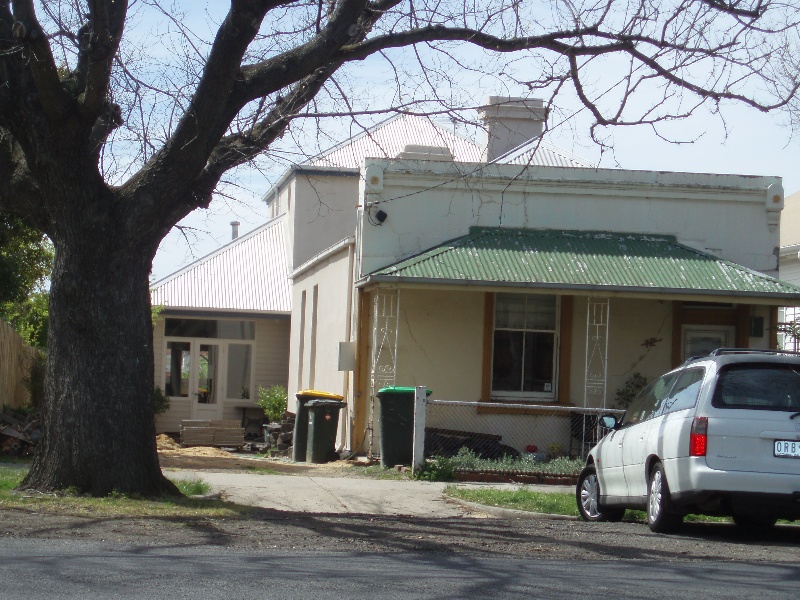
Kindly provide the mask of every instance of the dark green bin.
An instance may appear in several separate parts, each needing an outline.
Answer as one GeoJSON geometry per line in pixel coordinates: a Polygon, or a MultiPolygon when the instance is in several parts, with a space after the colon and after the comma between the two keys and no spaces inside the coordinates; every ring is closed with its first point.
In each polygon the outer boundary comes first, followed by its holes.
{"type": "Polygon", "coordinates": [[[340,411],[346,404],[338,400],[328,399],[314,399],[307,402],[306,407],[308,414],[308,436],[306,450],[306,461],[312,463],[325,463],[330,461],[332,455],[335,451],[336,436],[338,429],[339,415],[340,411]]]}
{"type": "Polygon", "coordinates": [[[322,399],[342,401],[342,396],[318,390],[309,389],[300,391],[296,395],[298,403],[296,414],[294,430],[293,435],[292,460],[296,462],[306,462],[308,439],[308,430],[309,416],[307,408],[307,403],[316,399],[322,399]]]}
{"type": "MultiPolygon", "coordinates": [[[[377,396],[380,402],[380,454],[381,466],[385,468],[397,465],[410,465],[413,459],[414,423],[414,409],[416,389],[412,387],[387,387],[379,390],[377,396]]],[[[426,396],[431,395],[431,390],[427,390],[426,396]]]]}

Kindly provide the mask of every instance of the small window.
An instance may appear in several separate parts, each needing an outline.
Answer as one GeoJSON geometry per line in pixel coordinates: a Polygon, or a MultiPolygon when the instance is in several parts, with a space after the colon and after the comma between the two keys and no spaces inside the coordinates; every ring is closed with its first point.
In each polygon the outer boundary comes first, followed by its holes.
{"type": "Polygon", "coordinates": [[[669,413],[692,408],[696,405],[697,399],[699,395],[705,371],[701,368],[687,369],[681,373],[672,390],[669,397],[665,403],[663,413],[669,413]]]}
{"type": "Polygon", "coordinates": [[[720,408],[762,410],[800,411],[800,366],[784,364],[745,364],[728,365],[720,371],[712,402],[713,407],[720,408]]]}
{"type": "Polygon", "coordinates": [[[495,295],[492,376],[492,392],[501,395],[535,396],[554,397],[556,327],[557,319],[557,305],[556,296],[508,293],[495,295]]]}

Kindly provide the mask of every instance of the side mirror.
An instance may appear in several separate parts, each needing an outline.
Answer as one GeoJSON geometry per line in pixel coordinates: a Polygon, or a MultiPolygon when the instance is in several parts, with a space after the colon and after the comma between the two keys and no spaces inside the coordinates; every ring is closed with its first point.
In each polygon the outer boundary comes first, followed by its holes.
{"type": "Polygon", "coordinates": [[[616,429],[618,425],[616,418],[612,415],[604,415],[599,418],[599,423],[603,428],[610,429],[616,429]]]}

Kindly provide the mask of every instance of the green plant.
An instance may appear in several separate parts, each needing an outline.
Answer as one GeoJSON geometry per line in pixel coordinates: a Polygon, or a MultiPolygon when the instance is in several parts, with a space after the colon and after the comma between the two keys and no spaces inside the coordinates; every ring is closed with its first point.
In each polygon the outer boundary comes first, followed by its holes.
{"type": "Polygon", "coordinates": [[[165,395],[159,386],[155,386],[153,394],[153,409],[154,415],[158,415],[164,413],[168,411],[170,407],[170,402],[169,397],[165,395]]]}
{"type": "Polygon", "coordinates": [[[174,479],[173,482],[185,496],[205,495],[210,491],[211,487],[209,483],[199,478],[192,478],[190,479],[174,479]]]}
{"type": "Polygon", "coordinates": [[[532,455],[523,455],[518,457],[506,456],[496,459],[487,459],[481,458],[474,452],[467,448],[461,448],[456,456],[447,459],[455,471],[513,472],[520,473],[540,473],[566,476],[579,474],[585,464],[582,459],[572,459],[563,456],[548,460],[538,460],[532,455]]]}
{"type": "Polygon", "coordinates": [[[413,474],[415,479],[430,481],[446,481],[454,479],[455,471],[455,467],[453,459],[441,456],[436,456],[423,462],[423,466],[413,474]]]}
{"type": "Polygon", "coordinates": [[[648,381],[641,373],[635,372],[629,377],[621,388],[617,390],[615,394],[614,405],[615,408],[626,409],[642,389],[647,385],[648,381]]]}
{"type": "Polygon", "coordinates": [[[264,411],[265,416],[272,422],[276,422],[282,419],[287,407],[288,396],[286,388],[280,385],[276,385],[268,388],[258,386],[258,396],[257,403],[264,411]]]}

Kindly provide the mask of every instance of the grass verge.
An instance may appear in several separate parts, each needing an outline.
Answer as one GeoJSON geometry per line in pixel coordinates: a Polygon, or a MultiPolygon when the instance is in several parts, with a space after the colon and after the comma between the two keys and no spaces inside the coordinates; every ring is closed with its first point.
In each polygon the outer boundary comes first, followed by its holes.
{"type": "MultiPolygon", "coordinates": [[[[18,492],[14,489],[19,485],[27,472],[27,464],[18,464],[3,462],[0,465],[0,509],[16,509],[58,514],[99,517],[195,517],[218,518],[245,518],[251,515],[253,509],[217,500],[203,500],[184,497],[172,498],[144,499],[117,493],[101,498],[90,497],[68,492],[48,494],[32,492],[18,492]]],[[[208,483],[200,479],[176,479],[174,481],[183,494],[196,495],[207,493],[210,487],[208,483]]]]}
{"type": "MultiPolygon", "coordinates": [[[[555,492],[538,492],[523,486],[516,489],[498,489],[486,487],[475,488],[453,485],[448,485],[443,492],[448,496],[466,501],[484,505],[531,512],[579,517],[574,494],[555,492]]],[[[686,522],[732,522],[730,518],[690,514],[685,517],[686,522]]],[[[640,522],[647,522],[646,513],[638,510],[627,510],[623,521],[640,522]]]]}

